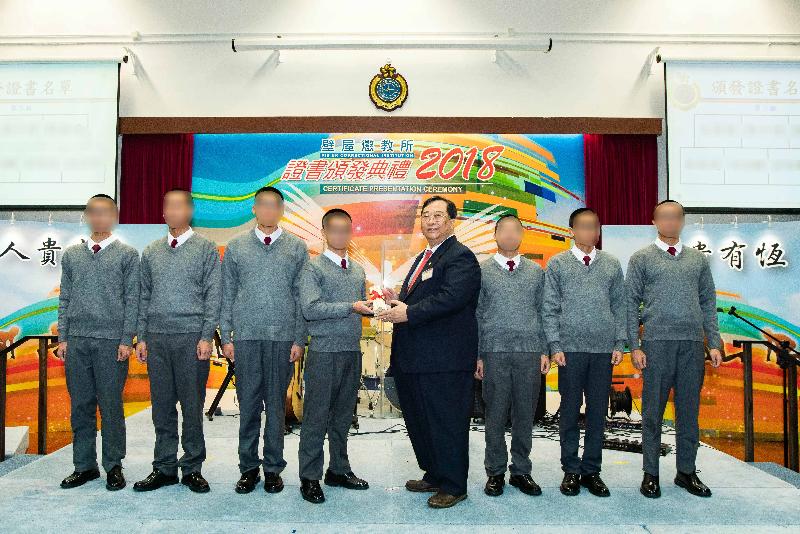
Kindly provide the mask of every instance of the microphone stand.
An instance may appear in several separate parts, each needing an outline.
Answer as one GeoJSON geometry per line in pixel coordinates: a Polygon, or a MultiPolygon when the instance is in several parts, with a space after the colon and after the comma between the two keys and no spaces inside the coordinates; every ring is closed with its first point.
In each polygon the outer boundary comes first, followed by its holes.
{"type": "MultiPolygon", "coordinates": [[[[800,463],[798,453],[798,420],[797,373],[800,366],[800,353],[785,340],[780,339],[756,325],[748,319],[739,315],[735,307],[731,306],[726,313],[747,324],[764,335],[766,339],[756,343],[768,346],[766,361],[770,361],[770,356],[774,350],[776,357],[776,362],[783,372],[784,465],[790,469],[800,473],[800,463]]],[[[738,340],[733,343],[737,346],[745,346],[744,351],[749,353],[752,349],[752,342],[738,340]]],[[[750,358],[743,358],[746,367],[752,363],[750,358]]],[[[717,312],[725,312],[724,308],[717,308],[717,312]]],[[[747,368],[744,373],[749,373],[747,368]]]]}

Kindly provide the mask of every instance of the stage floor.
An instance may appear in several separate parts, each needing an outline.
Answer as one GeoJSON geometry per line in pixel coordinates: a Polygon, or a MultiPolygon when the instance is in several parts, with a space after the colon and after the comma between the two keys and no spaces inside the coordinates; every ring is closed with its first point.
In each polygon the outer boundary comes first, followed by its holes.
{"type": "MultiPolygon", "coordinates": [[[[232,488],[238,476],[236,453],[238,418],[228,414],[205,423],[208,457],[203,472],[213,488],[210,494],[196,495],[180,484],[142,495],[132,492],[131,484],[150,473],[154,438],[149,409],[128,418],[128,456],[124,464],[128,487],[118,493],[107,492],[102,478],[75,490],[60,490],[59,481],[72,471],[70,446],[0,476],[0,532],[40,532],[73,530],[80,532],[228,532],[249,530],[276,532],[373,532],[418,531],[457,532],[475,531],[510,532],[550,531],[619,532],[713,531],[796,532],[800,529],[800,488],[707,446],[701,447],[698,461],[702,478],[715,492],[710,499],[695,498],[673,485],[674,453],[662,459],[662,499],[648,501],[637,492],[641,477],[641,455],[605,450],[603,476],[612,491],[611,498],[599,499],[585,492],[569,499],[557,491],[561,478],[557,437],[538,431],[533,453],[534,477],[545,492],[541,497],[529,497],[508,486],[503,496],[491,499],[482,492],[485,477],[483,469],[484,434],[479,426],[471,432],[469,499],[449,510],[431,510],[425,505],[426,495],[409,493],[402,488],[405,480],[420,476],[401,419],[360,419],[360,434],[350,437],[350,459],[356,473],[369,481],[371,488],[363,493],[325,487],[327,502],[319,506],[305,502],[299,494],[297,474],[298,435],[286,436],[287,469],[283,473],[286,489],[278,495],[268,495],[260,488],[248,495],[237,495],[232,488]]],[[[231,414],[230,401],[224,403],[226,413],[231,414]]]]}

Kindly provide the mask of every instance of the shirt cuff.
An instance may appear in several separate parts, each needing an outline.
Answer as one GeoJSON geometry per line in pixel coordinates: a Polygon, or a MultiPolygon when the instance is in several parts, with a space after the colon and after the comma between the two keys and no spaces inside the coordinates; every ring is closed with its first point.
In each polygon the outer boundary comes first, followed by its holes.
{"type": "Polygon", "coordinates": [[[560,352],[563,352],[562,345],[561,347],[560,341],[554,341],[549,343],[550,349],[550,354],[553,355],[560,352]]]}

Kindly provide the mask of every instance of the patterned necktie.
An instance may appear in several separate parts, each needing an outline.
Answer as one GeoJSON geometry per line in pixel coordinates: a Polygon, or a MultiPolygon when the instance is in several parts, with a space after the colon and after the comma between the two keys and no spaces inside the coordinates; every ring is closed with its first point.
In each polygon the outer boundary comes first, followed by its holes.
{"type": "Polygon", "coordinates": [[[590,256],[586,255],[583,257],[583,261],[586,266],[589,266],[591,261],[591,260],[590,256]]]}
{"type": "Polygon", "coordinates": [[[342,269],[347,269],[347,263],[346,259],[342,258],[341,261],[341,265],[342,269]]]}
{"type": "Polygon", "coordinates": [[[667,250],[667,252],[673,256],[675,256],[677,252],[677,249],[674,247],[670,246],[667,250]]]}
{"type": "Polygon", "coordinates": [[[514,268],[515,268],[515,264],[514,260],[509,260],[506,262],[508,266],[509,272],[513,272],[514,268]]]}
{"type": "Polygon", "coordinates": [[[409,290],[413,286],[422,270],[423,270],[427,262],[432,255],[432,251],[429,249],[427,249],[424,255],[412,277],[408,285],[409,290]]]}
{"type": "Polygon", "coordinates": [[[264,244],[266,245],[270,245],[271,243],[271,238],[270,236],[266,236],[264,239],[264,244]]]}
{"type": "Polygon", "coordinates": [[[92,246],[92,250],[94,254],[98,253],[101,249],[101,247],[99,244],[95,244],[92,246]]]}
{"type": "Polygon", "coordinates": [[[170,244],[171,248],[176,248],[178,243],[177,239],[174,239],[174,237],[170,244]]]}

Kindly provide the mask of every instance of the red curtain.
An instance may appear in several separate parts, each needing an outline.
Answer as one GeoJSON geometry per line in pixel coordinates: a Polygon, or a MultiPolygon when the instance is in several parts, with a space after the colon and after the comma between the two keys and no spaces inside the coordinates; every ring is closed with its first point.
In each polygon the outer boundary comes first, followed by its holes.
{"type": "Polygon", "coordinates": [[[656,137],[651,135],[584,134],[586,205],[598,213],[601,223],[605,225],[622,224],[651,224],[652,209],[657,201],[658,191],[657,147],[656,137]]]}
{"type": "Polygon", "coordinates": [[[127,224],[156,224],[163,223],[162,208],[162,197],[165,192],[174,188],[191,190],[193,149],[193,134],[137,134],[135,135],[123,135],[122,142],[120,195],[120,222],[127,224]]]}

